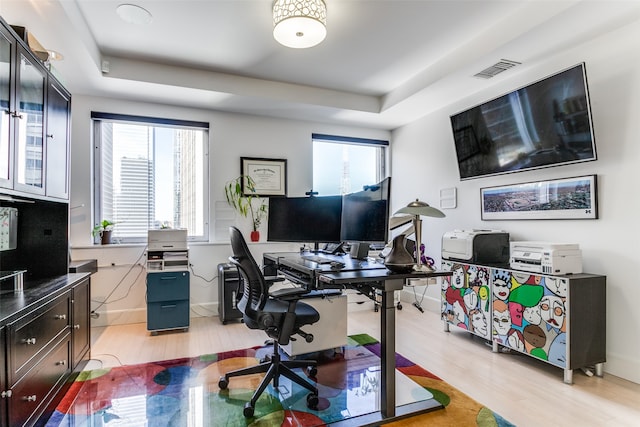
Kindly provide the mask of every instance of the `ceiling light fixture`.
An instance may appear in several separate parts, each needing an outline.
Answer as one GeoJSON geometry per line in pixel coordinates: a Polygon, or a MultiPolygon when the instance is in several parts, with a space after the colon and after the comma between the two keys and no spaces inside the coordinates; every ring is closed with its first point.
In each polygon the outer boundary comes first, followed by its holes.
{"type": "Polygon", "coordinates": [[[274,0],[272,8],[274,29],[273,34],[276,41],[285,46],[293,48],[307,48],[315,46],[324,40],[326,36],[326,5],[324,0],[274,0]]]}
{"type": "Polygon", "coordinates": [[[132,24],[141,25],[146,25],[152,22],[153,18],[150,12],[143,8],[139,6],[131,4],[120,4],[116,9],[117,14],[119,15],[121,19],[128,23],[132,24]]]}

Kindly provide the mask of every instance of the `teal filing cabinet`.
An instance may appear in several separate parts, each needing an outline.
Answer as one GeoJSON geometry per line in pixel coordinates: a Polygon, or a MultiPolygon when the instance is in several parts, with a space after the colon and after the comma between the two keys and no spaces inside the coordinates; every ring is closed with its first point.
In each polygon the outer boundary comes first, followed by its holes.
{"type": "Polygon", "coordinates": [[[189,313],[190,298],[189,271],[160,271],[147,273],[147,330],[154,334],[162,330],[182,329],[188,331],[190,319],[189,313]]]}

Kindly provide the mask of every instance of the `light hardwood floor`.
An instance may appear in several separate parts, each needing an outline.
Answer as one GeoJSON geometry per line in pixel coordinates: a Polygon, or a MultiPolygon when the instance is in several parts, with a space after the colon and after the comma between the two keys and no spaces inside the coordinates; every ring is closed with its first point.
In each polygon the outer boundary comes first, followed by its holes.
{"type": "MultiPolygon", "coordinates": [[[[484,341],[462,331],[444,332],[442,323],[436,313],[427,311],[423,314],[410,305],[397,312],[396,334],[397,352],[425,368],[518,426],[640,426],[640,385],[606,374],[603,378],[589,377],[580,371],[574,372],[574,385],[563,384],[563,370],[518,354],[493,353],[484,341]]],[[[250,347],[261,344],[267,336],[261,331],[250,330],[241,323],[231,323],[223,326],[217,317],[193,318],[189,332],[167,332],[152,336],[147,332],[145,323],[92,328],[92,359],[90,368],[114,366],[192,356],[250,347]]],[[[348,334],[366,333],[379,339],[379,314],[371,310],[349,312],[348,334]]]]}

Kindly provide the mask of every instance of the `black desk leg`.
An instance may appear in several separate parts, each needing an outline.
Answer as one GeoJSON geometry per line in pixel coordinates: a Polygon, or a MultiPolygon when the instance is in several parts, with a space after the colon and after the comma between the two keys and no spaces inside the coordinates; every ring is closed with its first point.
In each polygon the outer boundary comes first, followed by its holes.
{"type": "Polygon", "coordinates": [[[395,304],[394,291],[403,289],[404,280],[395,279],[385,281],[382,294],[381,327],[381,398],[380,407],[382,418],[390,418],[395,416],[396,408],[395,353],[395,304]]]}

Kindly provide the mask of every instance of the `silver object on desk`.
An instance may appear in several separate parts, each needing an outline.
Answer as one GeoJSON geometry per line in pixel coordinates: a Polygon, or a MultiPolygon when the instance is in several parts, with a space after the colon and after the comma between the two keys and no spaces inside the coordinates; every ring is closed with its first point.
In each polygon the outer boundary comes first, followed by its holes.
{"type": "Polygon", "coordinates": [[[416,262],[415,271],[432,271],[433,269],[427,265],[423,265],[421,259],[420,246],[422,243],[422,223],[421,216],[427,216],[431,217],[442,218],[446,216],[445,214],[436,208],[432,207],[426,203],[416,199],[415,201],[411,202],[406,206],[400,209],[394,213],[394,216],[398,214],[407,214],[413,216],[413,225],[416,238],[416,262]]]}

